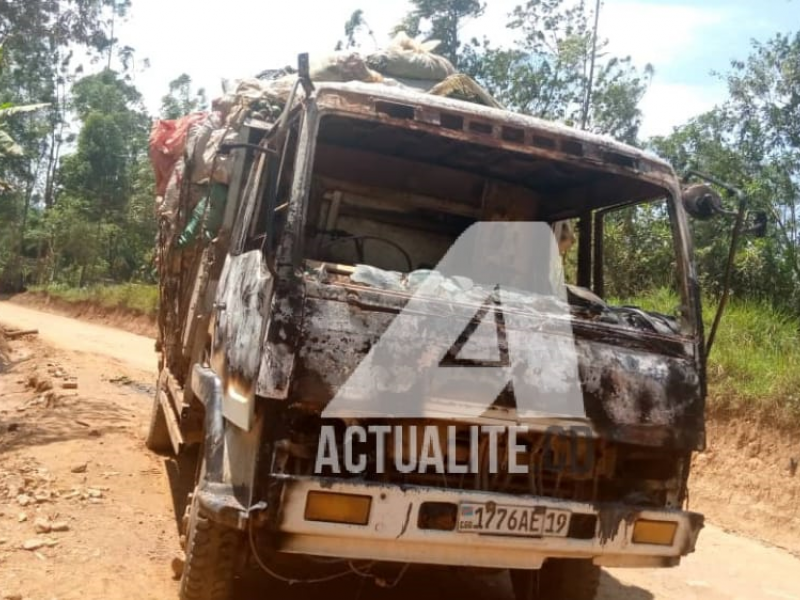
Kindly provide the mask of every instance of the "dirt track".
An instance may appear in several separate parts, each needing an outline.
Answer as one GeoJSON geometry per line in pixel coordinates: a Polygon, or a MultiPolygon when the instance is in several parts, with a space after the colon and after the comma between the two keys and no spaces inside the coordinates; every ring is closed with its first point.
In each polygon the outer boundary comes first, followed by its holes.
{"type": "MultiPolygon", "coordinates": [[[[0,323],[19,328],[39,328],[39,338],[14,342],[11,369],[0,373],[0,597],[33,600],[169,600],[176,597],[177,585],[171,578],[170,561],[179,547],[175,519],[176,505],[182,498],[180,473],[175,464],[148,453],[141,443],[155,372],[153,342],[148,338],[0,302],[0,323]],[[68,524],[65,532],[36,534],[35,522],[42,517],[68,524]],[[30,375],[54,384],[52,394],[30,390],[30,375]],[[77,391],[61,388],[65,376],[78,381],[77,391]],[[35,538],[46,544],[34,551],[20,547],[35,538]]],[[[800,600],[800,560],[783,551],[709,526],[701,535],[698,551],[676,569],[656,571],[610,570],[604,574],[600,600],[754,600],[765,599],[800,600]]],[[[333,597],[339,599],[459,598],[463,600],[509,600],[511,595],[505,578],[451,573],[411,572],[395,590],[379,590],[359,580],[346,579],[334,586],[289,591],[279,587],[264,595],[252,591],[253,581],[242,582],[241,600],[333,597]]]]}

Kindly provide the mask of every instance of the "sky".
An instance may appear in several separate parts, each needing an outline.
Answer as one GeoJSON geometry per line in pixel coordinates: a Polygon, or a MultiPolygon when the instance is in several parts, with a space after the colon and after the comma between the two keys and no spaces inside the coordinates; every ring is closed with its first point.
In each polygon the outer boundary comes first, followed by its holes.
{"type": "MultiPolygon", "coordinates": [[[[169,81],[186,71],[211,99],[221,94],[221,80],[252,76],[264,69],[296,64],[297,53],[309,52],[313,57],[330,51],[343,36],[343,24],[355,9],[361,9],[379,41],[389,40],[389,32],[409,10],[408,0],[229,0],[209,4],[193,0],[135,0],[127,21],[118,28],[121,43],[135,47],[140,66],[147,57],[151,66],[135,73],[135,83],[142,92],[149,110],[156,115],[169,81]]],[[[725,100],[725,84],[713,72],[726,72],[732,58],[746,59],[753,39],[765,41],[778,32],[788,33],[800,29],[800,0],[604,0],[600,21],[600,36],[609,40],[609,54],[631,57],[637,66],[652,64],[656,73],[644,99],[642,137],[668,134],[675,127],[725,100]]],[[[521,0],[488,0],[484,16],[463,26],[462,39],[486,36],[498,46],[510,41],[513,34],[506,29],[507,15],[521,0]]]]}

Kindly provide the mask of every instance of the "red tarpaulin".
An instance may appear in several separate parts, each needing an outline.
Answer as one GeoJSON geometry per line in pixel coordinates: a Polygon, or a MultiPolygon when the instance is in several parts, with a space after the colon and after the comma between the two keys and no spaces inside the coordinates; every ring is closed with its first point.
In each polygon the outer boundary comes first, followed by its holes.
{"type": "Polygon", "coordinates": [[[184,153],[188,133],[191,127],[207,118],[209,113],[203,112],[196,112],[176,120],[157,120],[152,129],[149,140],[150,148],[150,159],[155,172],[156,186],[156,193],[159,197],[164,195],[172,172],[177,162],[184,153]]]}

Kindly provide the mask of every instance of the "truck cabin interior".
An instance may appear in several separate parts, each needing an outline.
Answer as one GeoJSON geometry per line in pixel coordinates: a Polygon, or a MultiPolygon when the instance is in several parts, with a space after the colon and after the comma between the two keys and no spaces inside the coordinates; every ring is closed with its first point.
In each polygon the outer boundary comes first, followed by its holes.
{"type": "MultiPolygon", "coordinates": [[[[475,136],[452,137],[383,121],[362,119],[333,114],[324,116],[320,123],[305,228],[305,258],[341,266],[363,264],[403,273],[434,268],[462,232],[478,221],[532,221],[550,224],[560,234],[563,221],[576,224],[581,217],[590,220],[593,211],[619,206],[631,207],[657,205],[668,232],[672,229],[666,203],[667,191],[646,181],[616,173],[613,168],[587,168],[547,150],[548,138],[534,138],[542,146],[526,153],[474,142],[475,136]]],[[[575,244],[566,277],[571,290],[587,299],[592,271],[592,252],[585,259],[575,244]]],[[[603,295],[601,270],[595,266],[595,292],[603,295]]],[[[580,153],[580,144],[572,148],[562,140],[560,148],[580,153]]],[[[504,127],[503,136],[513,136],[516,130],[504,127]]],[[[670,271],[671,286],[675,286],[674,268],[670,271]]],[[[569,245],[558,244],[562,252],[569,245]]]]}
{"type": "MultiPolygon", "coordinates": [[[[610,151],[607,163],[591,167],[579,161],[584,146],[549,132],[534,136],[530,153],[497,144],[479,143],[481,123],[471,121],[465,134],[463,124],[448,121],[443,113],[441,127],[428,129],[413,121],[367,119],[331,113],[321,117],[304,222],[303,257],[311,264],[325,263],[328,273],[352,274],[356,264],[404,274],[435,268],[457,239],[474,223],[492,221],[534,222],[550,225],[561,257],[550,255],[543,259],[563,266],[567,297],[576,317],[604,315],[609,321],[656,333],[692,335],[694,329],[679,299],[682,295],[676,267],[681,262],[668,190],[625,173],[626,161],[636,160],[610,151]],[[669,315],[633,310],[639,291],[658,288],[669,289],[677,301],[669,315]],[[668,244],[670,262],[647,270],[647,282],[636,272],[637,261],[630,258],[632,249],[646,253],[650,243],[668,244]],[[655,219],[660,221],[659,239],[641,239],[655,219]],[[441,128],[460,131],[453,135],[442,134],[441,128]]],[[[243,205],[253,216],[242,241],[242,249],[276,249],[289,207],[300,120],[295,118],[286,137],[268,142],[273,151],[254,159],[258,178],[249,182],[252,198],[243,205]]],[[[515,142],[522,130],[502,126],[502,139],[515,142]]],[[[497,247],[487,245],[486,252],[497,252],[497,247]]]]}

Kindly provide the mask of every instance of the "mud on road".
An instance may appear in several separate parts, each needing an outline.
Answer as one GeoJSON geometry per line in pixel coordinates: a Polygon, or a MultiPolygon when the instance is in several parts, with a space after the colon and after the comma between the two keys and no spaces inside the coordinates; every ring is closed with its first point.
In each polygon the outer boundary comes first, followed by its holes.
{"type": "MultiPolygon", "coordinates": [[[[178,596],[170,561],[180,555],[177,523],[193,471],[145,451],[142,440],[150,406],[156,365],[152,339],[0,302],[0,322],[19,328],[38,328],[41,335],[12,342],[9,365],[0,371],[0,599],[53,600],[172,600],[178,596]],[[77,382],[77,389],[64,389],[63,382],[77,382]]],[[[708,526],[701,535],[697,552],[674,570],[609,570],[604,573],[599,600],[734,600],[800,600],[800,561],[787,552],[708,526]]],[[[239,600],[332,598],[372,600],[419,599],[454,597],[464,600],[511,600],[510,588],[505,575],[411,569],[395,589],[377,589],[372,582],[352,576],[321,586],[287,588],[252,572],[241,580],[239,600]]]]}

